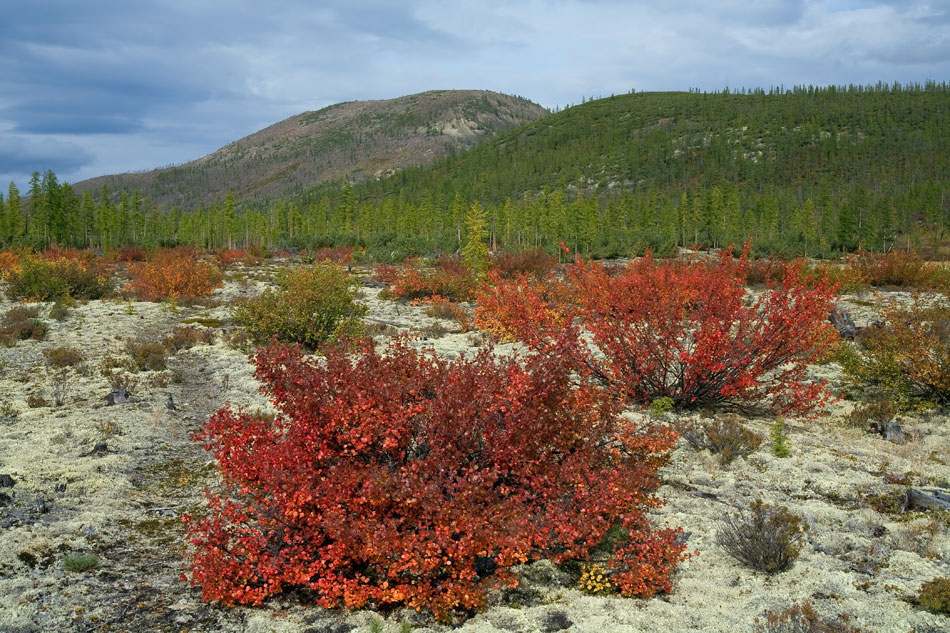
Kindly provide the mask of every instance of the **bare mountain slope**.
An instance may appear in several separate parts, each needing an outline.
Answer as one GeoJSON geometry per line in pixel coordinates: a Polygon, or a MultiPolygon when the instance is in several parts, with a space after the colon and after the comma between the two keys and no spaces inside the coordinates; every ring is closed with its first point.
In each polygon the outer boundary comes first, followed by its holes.
{"type": "Polygon", "coordinates": [[[291,117],[230,144],[209,155],[182,165],[145,172],[103,176],[77,183],[74,189],[99,191],[104,183],[113,191],[138,189],[163,207],[179,206],[186,209],[224,197],[230,189],[242,202],[273,199],[330,180],[346,178],[354,182],[384,177],[410,165],[426,164],[473,145],[486,135],[522,125],[548,113],[543,107],[522,98],[487,91],[453,90],[426,92],[388,100],[346,102],[291,117]]]}

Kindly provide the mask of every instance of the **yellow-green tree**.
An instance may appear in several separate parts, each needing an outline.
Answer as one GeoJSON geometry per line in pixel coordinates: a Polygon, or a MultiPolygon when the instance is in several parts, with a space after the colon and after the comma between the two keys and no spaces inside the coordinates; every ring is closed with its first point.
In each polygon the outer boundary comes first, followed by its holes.
{"type": "Polygon", "coordinates": [[[465,218],[466,240],[461,252],[462,262],[470,268],[478,272],[482,272],[488,268],[488,247],[486,240],[488,232],[487,214],[477,201],[470,206],[465,218]]]}

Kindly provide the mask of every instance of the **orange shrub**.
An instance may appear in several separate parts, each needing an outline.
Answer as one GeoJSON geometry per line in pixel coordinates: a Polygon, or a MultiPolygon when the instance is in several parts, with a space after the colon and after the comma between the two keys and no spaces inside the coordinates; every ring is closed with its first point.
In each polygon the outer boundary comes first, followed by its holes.
{"type": "Polygon", "coordinates": [[[455,302],[473,300],[478,282],[474,272],[463,265],[457,257],[442,256],[435,267],[423,268],[415,261],[407,262],[401,269],[388,265],[381,265],[376,268],[376,278],[387,283],[389,292],[394,298],[430,301],[436,296],[455,302]]]}
{"type": "Polygon", "coordinates": [[[486,274],[486,281],[481,284],[476,293],[475,326],[503,341],[516,340],[520,327],[513,324],[528,323],[542,323],[551,324],[555,327],[564,327],[569,321],[572,302],[570,287],[551,275],[539,278],[526,274],[518,274],[512,279],[503,279],[500,271],[492,270],[486,274]]]}
{"type": "Polygon", "coordinates": [[[19,258],[16,253],[9,251],[0,251],[0,280],[19,269],[19,258]]]}
{"type": "Polygon", "coordinates": [[[195,297],[207,295],[222,284],[222,276],[217,266],[210,261],[198,260],[193,251],[182,249],[158,251],[151,261],[130,264],[129,271],[131,280],[125,288],[127,293],[144,300],[154,301],[164,299],[183,297],[195,297]]]}
{"type": "Polygon", "coordinates": [[[861,252],[849,260],[849,266],[866,279],[870,285],[875,287],[888,286],[923,288],[929,287],[934,270],[934,266],[926,262],[914,251],[905,249],[896,249],[883,254],[861,252]]]}

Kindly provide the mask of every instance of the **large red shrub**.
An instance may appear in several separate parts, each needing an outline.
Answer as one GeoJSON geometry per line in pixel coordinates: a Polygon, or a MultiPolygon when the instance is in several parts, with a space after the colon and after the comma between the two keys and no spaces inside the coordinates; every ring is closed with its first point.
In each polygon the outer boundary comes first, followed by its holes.
{"type": "Polygon", "coordinates": [[[300,349],[274,345],[257,352],[257,375],[280,412],[274,420],[224,408],[211,417],[200,437],[217,458],[223,483],[220,489],[208,492],[209,514],[203,518],[186,518],[193,545],[191,582],[201,586],[204,598],[229,603],[257,603],[289,586],[307,588],[322,607],[399,604],[430,609],[443,620],[456,608],[482,607],[488,588],[518,582],[509,567],[534,558],[583,559],[614,527],[626,534],[605,562],[622,593],[643,596],[671,590],[671,576],[684,551],[673,529],[652,530],[643,513],[656,505],[657,471],[675,439],[668,429],[622,421],[604,392],[573,372],[567,354],[535,354],[519,359],[497,359],[487,349],[473,358],[449,362],[413,349],[400,338],[382,356],[369,344],[354,358],[335,348],[327,351],[324,363],[302,355],[300,349]]]}
{"type": "MultiPolygon", "coordinates": [[[[567,270],[573,303],[564,315],[549,308],[550,299],[522,283],[517,294],[517,309],[496,310],[495,314],[515,336],[537,347],[545,344],[566,323],[576,319],[588,333],[590,342],[576,360],[629,402],[648,403],[660,397],[670,397],[678,408],[717,407],[745,412],[809,413],[829,397],[823,385],[806,381],[806,368],[826,353],[836,337],[827,319],[833,305],[835,286],[824,277],[807,277],[800,262],[784,265],[779,283],[774,281],[755,299],[748,297],[744,284],[746,257],[735,260],[724,253],[718,260],[654,260],[648,256],[634,261],[612,275],[601,264],[578,262],[567,270]]],[[[495,296],[513,295],[504,285],[495,296]]]]}

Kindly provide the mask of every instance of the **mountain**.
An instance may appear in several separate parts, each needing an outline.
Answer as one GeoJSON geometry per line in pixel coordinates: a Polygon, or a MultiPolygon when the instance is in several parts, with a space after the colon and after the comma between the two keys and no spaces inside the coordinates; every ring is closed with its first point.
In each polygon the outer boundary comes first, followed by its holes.
{"type": "Polygon", "coordinates": [[[136,189],[161,207],[193,208],[222,198],[231,190],[242,203],[276,200],[307,187],[330,181],[356,182],[387,177],[409,166],[428,164],[468,148],[496,132],[514,128],[548,114],[542,107],[523,98],[486,91],[466,90],[436,90],[392,99],[347,102],[293,116],[230,144],[202,158],[181,165],[146,172],[102,176],[73,184],[75,191],[98,191],[106,184],[113,193],[136,189]]]}

